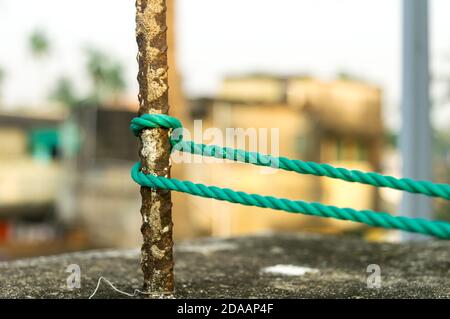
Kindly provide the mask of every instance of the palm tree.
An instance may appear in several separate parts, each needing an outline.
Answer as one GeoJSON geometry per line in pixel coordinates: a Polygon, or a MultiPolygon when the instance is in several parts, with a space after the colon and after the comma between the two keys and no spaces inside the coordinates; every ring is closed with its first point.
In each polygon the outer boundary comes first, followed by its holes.
{"type": "Polygon", "coordinates": [[[68,77],[62,76],[57,82],[55,87],[50,95],[50,99],[55,101],[60,102],[64,105],[71,108],[75,107],[81,103],[81,99],[77,95],[73,86],[72,81],[68,77]]]}
{"type": "Polygon", "coordinates": [[[91,80],[92,88],[89,99],[96,103],[103,103],[111,99],[116,99],[125,90],[126,86],[123,74],[123,67],[118,61],[112,58],[105,53],[95,48],[89,48],[86,50],[87,58],[87,62],[86,66],[87,72],[91,80]]]}
{"type": "Polygon", "coordinates": [[[37,58],[41,58],[48,54],[50,50],[50,43],[48,38],[46,34],[43,30],[39,29],[35,29],[29,36],[29,47],[32,54],[37,58]]]}

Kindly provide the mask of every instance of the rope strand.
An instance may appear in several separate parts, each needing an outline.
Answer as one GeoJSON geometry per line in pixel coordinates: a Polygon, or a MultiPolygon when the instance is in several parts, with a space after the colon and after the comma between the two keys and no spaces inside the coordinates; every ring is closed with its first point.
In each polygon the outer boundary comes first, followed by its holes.
{"type": "Polygon", "coordinates": [[[310,203],[302,201],[295,201],[283,198],[278,198],[271,196],[264,196],[256,194],[251,194],[226,188],[222,188],[170,178],[160,176],[148,175],[140,172],[140,163],[137,163],[133,166],[131,174],[134,181],[140,185],[155,188],[177,191],[197,196],[236,203],[248,206],[255,206],[263,208],[269,208],[294,213],[300,213],[313,216],[326,217],[363,223],[371,226],[380,227],[391,229],[397,229],[434,236],[443,239],[450,239],[450,223],[439,221],[429,221],[422,219],[418,219],[392,216],[384,212],[377,212],[369,210],[363,210],[359,211],[351,208],[341,208],[334,206],[324,205],[320,203],[310,203]]]}

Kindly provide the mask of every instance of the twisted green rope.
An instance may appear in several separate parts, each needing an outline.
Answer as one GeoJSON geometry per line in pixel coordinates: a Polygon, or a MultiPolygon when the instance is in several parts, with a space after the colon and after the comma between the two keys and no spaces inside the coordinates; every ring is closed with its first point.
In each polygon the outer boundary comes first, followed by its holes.
{"type": "MultiPolygon", "coordinates": [[[[443,239],[450,239],[450,224],[442,221],[431,221],[420,219],[392,216],[387,213],[368,210],[357,210],[301,201],[294,201],[287,199],[246,193],[229,189],[203,185],[181,180],[146,174],[140,172],[140,162],[133,166],[131,173],[133,180],[143,186],[178,191],[202,197],[216,199],[244,205],[275,209],[295,213],[360,222],[372,226],[402,230],[430,235],[443,239]]],[[[156,114],[147,114],[132,120],[131,128],[136,136],[143,128],[154,128],[161,127],[174,129],[171,136],[171,141],[174,149],[202,155],[228,159],[265,166],[274,166],[269,160],[279,160],[279,164],[284,163],[283,169],[297,172],[322,176],[329,176],[323,171],[317,172],[313,170],[303,171],[304,167],[297,164],[307,164],[303,162],[290,160],[282,157],[278,158],[251,152],[182,141],[181,130],[176,130],[182,128],[181,122],[171,116],[156,114]]],[[[416,193],[421,193],[432,196],[442,197],[440,191],[433,193],[433,188],[422,186],[430,183],[440,189],[445,185],[448,194],[449,185],[432,183],[424,181],[415,181],[407,179],[398,179],[389,177],[397,181],[409,180],[409,184],[417,183],[423,187],[410,188],[416,193]],[[425,190],[431,192],[430,194],[421,191],[425,190]]],[[[327,165],[341,173],[346,178],[353,178],[348,180],[374,185],[369,178],[363,182],[354,178],[351,171],[337,168],[327,165]]],[[[404,184],[398,182],[393,188],[394,184],[387,182],[385,187],[400,189],[404,184]]],[[[362,174],[375,174],[382,178],[386,176],[374,173],[366,173],[358,172],[362,174]]],[[[331,177],[347,180],[336,174],[331,177]]],[[[316,164],[321,169],[325,164],[316,164]]]]}
{"type": "Polygon", "coordinates": [[[157,114],[145,114],[140,117],[134,118],[131,123],[131,129],[136,137],[143,128],[154,128],[161,127],[175,130],[171,136],[171,142],[174,150],[205,156],[225,159],[262,166],[272,167],[304,174],[329,177],[346,181],[401,190],[412,193],[416,193],[450,200],[450,185],[433,183],[429,181],[419,181],[406,178],[397,178],[373,172],[364,172],[357,170],[350,170],[343,168],[337,168],[327,164],[321,164],[313,162],[306,162],[298,160],[292,160],[285,157],[275,157],[254,152],[213,145],[198,144],[194,142],[182,140],[182,123],[177,119],[167,115],[157,114]]]}
{"type": "Polygon", "coordinates": [[[368,210],[363,210],[359,211],[349,208],[340,208],[333,206],[324,205],[320,203],[309,203],[302,201],[295,201],[287,199],[235,191],[227,188],[221,188],[214,186],[208,186],[188,181],[182,181],[177,179],[151,175],[140,172],[140,163],[137,163],[133,166],[131,175],[134,181],[140,185],[155,188],[178,191],[198,196],[236,203],[249,206],[255,206],[265,208],[270,208],[295,213],[300,213],[308,215],[360,222],[372,226],[394,229],[398,229],[413,232],[431,235],[443,239],[450,239],[450,224],[445,222],[392,216],[387,213],[368,210]]]}

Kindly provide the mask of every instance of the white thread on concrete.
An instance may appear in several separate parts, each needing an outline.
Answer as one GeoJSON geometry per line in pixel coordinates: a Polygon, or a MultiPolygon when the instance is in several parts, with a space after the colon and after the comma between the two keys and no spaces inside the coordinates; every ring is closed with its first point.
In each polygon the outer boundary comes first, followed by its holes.
{"type": "Polygon", "coordinates": [[[113,285],[110,281],[102,276],[98,279],[97,285],[95,289],[88,299],[92,299],[92,297],[94,297],[98,290],[100,286],[101,281],[103,280],[115,291],[129,297],[134,297],[138,294],[136,293],[144,294],[148,294],[148,293],[141,291],[137,289],[134,290],[133,294],[128,293],[120,290],[113,285]]]}

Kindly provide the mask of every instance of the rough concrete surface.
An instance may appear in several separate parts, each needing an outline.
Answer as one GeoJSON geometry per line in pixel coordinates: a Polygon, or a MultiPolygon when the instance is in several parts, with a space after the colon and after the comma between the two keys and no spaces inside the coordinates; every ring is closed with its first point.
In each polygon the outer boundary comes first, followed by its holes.
{"type": "MultiPolygon", "coordinates": [[[[182,242],[175,246],[175,298],[182,298],[369,298],[450,298],[450,241],[433,241],[406,244],[368,243],[360,239],[306,234],[266,234],[256,236],[219,239],[202,239],[182,242]],[[366,270],[369,264],[380,265],[381,277],[381,288],[367,288],[367,278],[372,274],[366,270]],[[283,264],[272,269],[272,272],[264,272],[265,268],[283,264]]],[[[0,298],[88,298],[94,290],[101,275],[122,291],[130,293],[142,287],[142,275],[139,265],[139,250],[112,250],[81,252],[0,263],[0,298]],[[69,290],[66,281],[69,274],[65,269],[72,264],[79,264],[81,272],[81,288],[69,290]]],[[[102,282],[94,298],[129,298],[112,289],[106,282],[102,282]]],[[[142,294],[137,293],[136,298],[143,298],[142,294]]]]}

